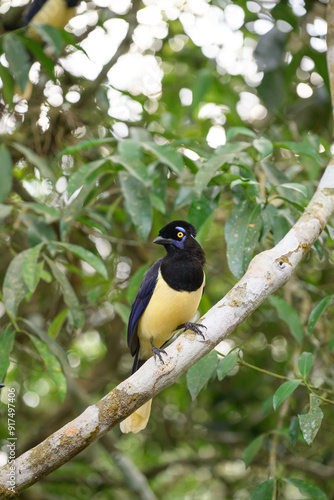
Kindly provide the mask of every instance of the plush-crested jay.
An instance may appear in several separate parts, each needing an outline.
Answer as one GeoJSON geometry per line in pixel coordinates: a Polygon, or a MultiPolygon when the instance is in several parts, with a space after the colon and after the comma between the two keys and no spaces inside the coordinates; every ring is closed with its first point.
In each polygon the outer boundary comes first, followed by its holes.
{"type": "MultiPolygon", "coordinates": [[[[131,374],[141,367],[145,361],[153,355],[163,361],[162,356],[165,352],[161,347],[181,328],[187,328],[203,336],[200,329],[203,325],[189,322],[195,314],[202,296],[205,282],[204,268],[205,260],[205,254],[200,244],[195,240],[196,230],[193,225],[185,221],[178,220],[169,223],[159,231],[159,235],[153,242],[164,246],[167,254],[161,258],[147,271],[131,309],[128,326],[128,345],[134,360],[131,374]]],[[[150,413],[151,404],[150,400],[122,422],[120,427],[122,432],[138,432],[146,427],[150,413]]]]}

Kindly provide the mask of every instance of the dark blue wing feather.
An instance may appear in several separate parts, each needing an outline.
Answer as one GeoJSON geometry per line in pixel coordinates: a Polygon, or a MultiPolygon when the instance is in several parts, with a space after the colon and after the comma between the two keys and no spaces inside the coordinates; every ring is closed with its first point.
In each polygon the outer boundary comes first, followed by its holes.
{"type": "Polygon", "coordinates": [[[147,272],[144,277],[131,309],[128,326],[128,331],[127,340],[132,356],[138,353],[139,341],[136,330],[138,322],[145,310],[150,300],[156,285],[156,283],[160,268],[163,258],[160,258],[147,272]]]}
{"type": "Polygon", "coordinates": [[[24,22],[23,25],[26,26],[32,19],[47,1],[48,0],[34,0],[32,4],[30,6],[25,16],[24,22]]]}

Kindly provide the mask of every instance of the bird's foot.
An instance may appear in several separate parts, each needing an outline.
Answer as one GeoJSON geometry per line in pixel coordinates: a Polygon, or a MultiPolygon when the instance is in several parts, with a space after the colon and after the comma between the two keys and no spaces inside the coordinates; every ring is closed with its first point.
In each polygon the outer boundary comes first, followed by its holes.
{"type": "Polygon", "coordinates": [[[184,328],[192,331],[198,335],[200,335],[205,341],[205,337],[202,331],[201,332],[201,328],[207,329],[207,327],[205,325],[198,323],[187,322],[183,324],[178,326],[178,329],[184,328]]]}
{"type": "Polygon", "coordinates": [[[161,362],[164,363],[164,361],[162,355],[163,354],[167,355],[167,353],[164,349],[158,348],[154,345],[153,340],[151,337],[150,341],[152,348],[152,354],[156,362],[156,358],[158,357],[161,362]]]}

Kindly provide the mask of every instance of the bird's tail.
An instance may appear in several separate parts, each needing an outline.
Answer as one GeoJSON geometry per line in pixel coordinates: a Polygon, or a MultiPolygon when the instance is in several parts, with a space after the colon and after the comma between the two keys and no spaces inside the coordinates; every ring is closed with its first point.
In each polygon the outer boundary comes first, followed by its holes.
{"type": "MultiPolygon", "coordinates": [[[[137,433],[146,428],[149,419],[151,408],[152,400],[150,400],[142,406],[131,415],[124,420],[120,425],[121,432],[126,433],[132,432],[137,433]]],[[[133,366],[131,371],[131,375],[137,371],[145,362],[145,360],[139,360],[139,343],[138,345],[135,354],[133,366]]]]}
{"type": "Polygon", "coordinates": [[[147,425],[150,414],[151,408],[152,400],[150,400],[142,406],[131,415],[124,420],[120,425],[120,428],[123,433],[128,433],[130,432],[137,433],[144,429],[147,425]]]}

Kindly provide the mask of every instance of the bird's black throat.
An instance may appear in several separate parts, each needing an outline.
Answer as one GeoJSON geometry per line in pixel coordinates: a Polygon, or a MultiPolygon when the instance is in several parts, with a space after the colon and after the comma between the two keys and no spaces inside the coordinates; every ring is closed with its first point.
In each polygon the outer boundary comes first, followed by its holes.
{"type": "Polygon", "coordinates": [[[189,246],[183,250],[174,249],[167,250],[167,255],[162,259],[161,268],[162,277],[171,288],[178,291],[186,291],[190,292],[195,291],[201,287],[203,283],[204,275],[203,269],[205,262],[205,255],[201,246],[194,239],[189,246]]]}

